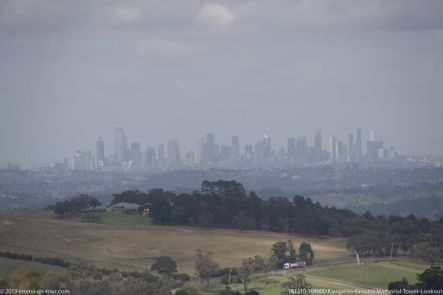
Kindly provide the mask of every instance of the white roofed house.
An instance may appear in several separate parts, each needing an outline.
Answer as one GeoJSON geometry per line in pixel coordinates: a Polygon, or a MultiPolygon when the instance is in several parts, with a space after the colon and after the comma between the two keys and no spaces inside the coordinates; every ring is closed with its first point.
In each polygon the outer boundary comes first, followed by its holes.
{"type": "Polygon", "coordinates": [[[139,204],[133,203],[123,202],[121,202],[109,207],[108,207],[106,211],[109,213],[114,213],[116,212],[121,213],[138,213],[140,206],[139,204]]]}

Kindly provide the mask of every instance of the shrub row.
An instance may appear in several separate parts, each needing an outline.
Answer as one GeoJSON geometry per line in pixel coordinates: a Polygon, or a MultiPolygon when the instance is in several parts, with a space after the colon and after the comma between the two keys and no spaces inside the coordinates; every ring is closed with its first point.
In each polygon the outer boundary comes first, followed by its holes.
{"type": "Polygon", "coordinates": [[[15,253],[7,251],[6,252],[2,251],[0,251],[0,257],[3,257],[13,259],[21,260],[38,262],[39,263],[58,266],[66,268],[70,266],[71,263],[67,260],[62,259],[54,257],[34,257],[31,255],[24,254],[20,253],[15,253]]]}

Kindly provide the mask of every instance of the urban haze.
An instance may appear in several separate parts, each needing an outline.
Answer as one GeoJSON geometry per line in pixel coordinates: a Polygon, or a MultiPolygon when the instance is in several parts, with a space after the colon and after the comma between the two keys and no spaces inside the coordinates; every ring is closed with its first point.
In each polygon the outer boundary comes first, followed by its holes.
{"type": "Polygon", "coordinates": [[[306,136],[308,145],[314,145],[315,130],[321,129],[325,150],[333,136],[348,143],[348,133],[363,129],[363,150],[372,129],[382,138],[387,149],[394,145],[402,155],[440,155],[443,148],[442,125],[443,91],[443,3],[439,1],[254,1],[79,1],[1,1],[0,6],[0,165],[5,166],[9,163],[22,165],[49,166],[59,159],[72,158],[76,149],[95,151],[95,143],[100,136],[106,143],[106,155],[114,154],[115,127],[123,127],[130,142],[140,142],[141,150],[177,139],[184,158],[187,151],[195,151],[195,139],[213,132],[219,145],[231,145],[231,136],[239,136],[242,145],[254,145],[266,135],[272,138],[273,149],[287,148],[287,138],[306,136]]]}

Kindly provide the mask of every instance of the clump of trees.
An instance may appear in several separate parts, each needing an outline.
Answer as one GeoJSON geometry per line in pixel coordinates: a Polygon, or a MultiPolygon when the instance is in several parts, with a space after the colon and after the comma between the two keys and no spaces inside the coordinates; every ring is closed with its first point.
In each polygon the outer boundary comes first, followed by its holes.
{"type": "MultiPolygon", "coordinates": [[[[220,180],[202,182],[200,190],[191,193],[177,194],[159,189],[155,189],[148,192],[128,191],[114,195],[113,204],[120,202],[131,202],[139,204],[150,204],[150,215],[155,223],[167,225],[169,224],[191,226],[234,228],[242,230],[268,230],[276,232],[281,232],[349,237],[347,244],[349,249],[355,254],[361,256],[396,256],[400,251],[421,260],[430,261],[442,256],[443,244],[443,223],[438,221],[431,222],[425,218],[417,218],[412,215],[406,217],[392,216],[373,216],[370,212],[360,215],[348,210],[324,206],[298,195],[292,198],[272,197],[267,200],[260,199],[254,192],[247,192],[241,182],[220,180]],[[426,255],[418,254],[420,249],[426,249],[426,255]],[[415,246],[423,243],[427,246],[415,246]]],[[[304,259],[308,263],[312,262],[308,249],[301,249],[300,252],[304,259]]]]}
{"type": "Polygon", "coordinates": [[[171,286],[166,280],[154,275],[147,271],[141,272],[134,271],[130,272],[121,272],[117,270],[106,270],[98,268],[93,264],[84,260],[75,260],[66,272],[50,272],[45,275],[40,285],[41,289],[58,290],[69,289],[72,294],[94,295],[99,294],[147,294],[172,295],[171,286]]]}
{"type": "MultiPolygon", "coordinates": [[[[292,240],[282,241],[277,242],[272,246],[271,250],[272,256],[274,256],[276,261],[275,264],[276,267],[281,268],[284,263],[292,263],[297,261],[297,255],[292,240]]],[[[307,265],[311,265],[314,259],[314,252],[310,244],[306,242],[301,242],[299,247],[299,251],[298,260],[306,262],[307,265]]]]}
{"type": "Polygon", "coordinates": [[[388,218],[381,216],[375,218],[368,213],[364,214],[372,223],[371,227],[363,230],[363,231],[347,239],[347,247],[357,256],[366,257],[370,256],[387,257],[393,258],[398,255],[400,251],[414,259],[429,263],[433,263],[443,255],[443,224],[436,222],[431,223],[425,218],[418,219],[414,216],[402,217],[397,217],[391,216],[388,218]]]}
{"type": "Polygon", "coordinates": [[[171,257],[167,256],[159,256],[151,266],[151,270],[154,271],[158,272],[160,274],[170,277],[172,274],[177,272],[177,265],[176,263],[171,257]]]}
{"type": "Polygon", "coordinates": [[[40,263],[45,264],[53,265],[67,268],[68,267],[69,267],[71,263],[67,260],[55,257],[38,257],[31,255],[27,254],[17,253],[6,251],[0,251],[0,257],[4,257],[12,259],[28,261],[32,261],[40,263]]]}
{"type": "Polygon", "coordinates": [[[70,290],[71,294],[95,295],[99,294],[120,295],[118,294],[163,295],[172,295],[172,286],[169,281],[152,274],[148,271],[140,272],[135,271],[127,272],[114,269],[99,268],[95,265],[83,259],[78,259],[73,261],[64,272],[54,271],[47,272],[42,279],[29,267],[18,270],[12,274],[8,282],[4,281],[0,281],[0,287],[5,288],[10,288],[36,290],[70,290]]]}
{"type": "Polygon", "coordinates": [[[344,219],[359,219],[358,215],[346,210],[323,207],[318,203],[314,203],[308,198],[297,196],[291,199],[280,197],[272,197],[268,200],[261,199],[253,192],[248,193],[240,182],[219,180],[220,181],[203,181],[200,190],[187,194],[177,194],[159,189],[155,189],[146,193],[135,190],[126,191],[119,194],[114,194],[113,204],[120,202],[128,202],[140,204],[151,203],[150,212],[154,222],[158,224],[170,224],[196,226],[234,228],[242,230],[269,230],[279,232],[295,232],[309,234],[346,234],[355,230],[345,226],[344,219]]]}
{"type": "Polygon", "coordinates": [[[72,217],[73,215],[81,213],[90,210],[95,210],[95,208],[101,205],[101,202],[97,199],[93,197],[89,196],[85,194],[81,194],[81,195],[74,197],[69,200],[65,200],[64,202],[58,202],[54,205],[49,206],[48,209],[53,210],[55,214],[60,217],[65,218],[72,217]]]}
{"type": "Polygon", "coordinates": [[[194,266],[196,276],[200,279],[202,285],[208,286],[211,276],[219,270],[219,266],[217,262],[213,259],[213,255],[212,252],[206,251],[204,251],[200,249],[198,249],[196,253],[196,260],[194,266]]]}
{"type": "Polygon", "coordinates": [[[435,292],[443,292],[443,269],[438,266],[432,266],[426,270],[422,273],[418,275],[418,282],[415,284],[409,284],[408,280],[403,277],[402,280],[389,283],[388,290],[393,294],[418,294],[412,292],[415,290],[421,291],[428,290],[432,290],[435,292]]]}
{"type": "Polygon", "coordinates": [[[310,294],[311,292],[310,290],[311,286],[307,282],[304,275],[302,274],[298,274],[294,276],[292,276],[292,275],[288,277],[288,281],[282,284],[282,287],[286,290],[281,293],[282,295],[293,294],[310,294]]]}

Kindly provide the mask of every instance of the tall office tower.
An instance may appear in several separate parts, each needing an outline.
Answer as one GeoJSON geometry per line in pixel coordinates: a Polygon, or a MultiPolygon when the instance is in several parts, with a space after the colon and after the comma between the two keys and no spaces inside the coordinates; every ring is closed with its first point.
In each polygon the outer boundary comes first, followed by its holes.
{"type": "Polygon", "coordinates": [[[194,166],[195,162],[195,156],[193,151],[188,151],[185,155],[184,165],[185,164],[189,166],[194,166]]]}
{"type": "Polygon", "coordinates": [[[355,159],[357,161],[361,161],[362,159],[362,132],[360,128],[359,127],[356,131],[356,143],[354,151],[355,159]]]}
{"type": "Polygon", "coordinates": [[[196,138],[195,145],[195,154],[194,152],[195,162],[197,164],[202,164],[204,161],[204,142],[203,137],[200,136],[196,138]]]}
{"type": "Polygon", "coordinates": [[[355,161],[354,150],[354,140],[353,133],[349,133],[348,136],[348,161],[353,162],[355,161]]]}
{"type": "Polygon", "coordinates": [[[158,147],[157,153],[158,159],[157,157],[159,165],[164,165],[165,163],[165,145],[163,144],[159,144],[158,147]]]}
{"type": "Polygon", "coordinates": [[[377,138],[374,131],[370,131],[370,134],[369,139],[367,142],[367,159],[370,161],[375,161],[379,160],[380,150],[383,150],[383,141],[377,138]]]}
{"type": "Polygon", "coordinates": [[[287,141],[287,158],[290,160],[294,160],[296,156],[296,147],[295,138],[288,138],[287,141]]]}
{"type": "Polygon", "coordinates": [[[341,162],[339,163],[345,162],[347,161],[348,155],[347,146],[341,141],[337,141],[337,146],[336,151],[337,155],[336,156],[337,162],[341,162]]]}
{"type": "Polygon", "coordinates": [[[253,146],[251,145],[245,145],[244,148],[244,158],[246,161],[250,161],[254,159],[254,153],[253,146]]]}
{"type": "Polygon", "coordinates": [[[144,167],[148,169],[150,169],[155,168],[156,164],[155,157],[155,149],[152,147],[148,146],[145,152],[144,163],[144,167]]]}
{"type": "Polygon", "coordinates": [[[216,151],[215,138],[214,134],[210,133],[209,132],[206,136],[206,141],[204,144],[203,154],[204,162],[209,163],[214,163],[216,159],[216,151]]]}
{"type": "Polygon", "coordinates": [[[179,143],[177,139],[174,139],[167,142],[167,157],[169,164],[174,164],[172,165],[178,164],[181,162],[180,153],[179,143]]]}
{"type": "Polygon", "coordinates": [[[268,159],[271,158],[272,154],[272,150],[271,139],[268,135],[264,135],[263,142],[262,140],[263,150],[263,155],[264,159],[268,159]]]}
{"type": "Polygon", "coordinates": [[[330,139],[330,160],[332,163],[336,163],[337,161],[337,141],[336,137],[334,137],[330,139]]]}
{"type": "Polygon", "coordinates": [[[232,136],[231,141],[231,147],[230,154],[231,161],[238,161],[240,158],[240,146],[239,137],[237,136],[232,136]]]}
{"type": "Polygon", "coordinates": [[[315,133],[315,150],[316,158],[317,162],[319,162],[323,160],[322,157],[322,136],[321,131],[319,128],[315,133]]]}
{"type": "Polygon", "coordinates": [[[77,149],[73,157],[72,169],[77,170],[92,170],[93,168],[93,159],[92,154],[90,150],[83,150],[77,149]]]}
{"type": "Polygon", "coordinates": [[[264,142],[262,141],[258,141],[255,146],[255,162],[257,166],[262,166],[264,163],[266,158],[265,157],[265,151],[264,142]]]}
{"type": "Polygon", "coordinates": [[[296,152],[297,163],[300,165],[306,165],[307,163],[308,155],[307,140],[306,136],[300,136],[298,137],[297,138],[297,154],[296,152]]]}
{"type": "Polygon", "coordinates": [[[127,157],[128,152],[126,151],[128,150],[127,145],[127,137],[124,132],[124,129],[120,127],[116,127],[118,128],[115,128],[115,151],[117,163],[120,164],[128,160],[127,157]]]}
{"type": "Polygon", "coordinates": [[[105,160],[104,147],[104,142],[102,138],[100,136],[99,138],[96,142],[96,166],[99,167],[103,167],[104,165],[105,160]]]}
{"type": "Polygon", "coordinates": [[[137,142],[133,142],[131,145],[130,155],[130,159],[132,162],[133,167],[136,169],[140,169],[141,167],[141,155],[140,144],[137,142]]]}
{"type": "Polygon", "coordinates": [[[231,159],[230,151],[230,147],[226,145],[222,145],[220,149],[220,160],[225,162],[229,162],[231,159]]]}

